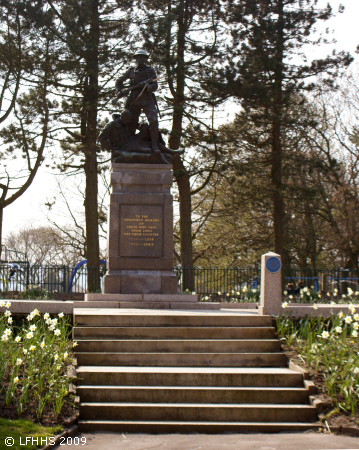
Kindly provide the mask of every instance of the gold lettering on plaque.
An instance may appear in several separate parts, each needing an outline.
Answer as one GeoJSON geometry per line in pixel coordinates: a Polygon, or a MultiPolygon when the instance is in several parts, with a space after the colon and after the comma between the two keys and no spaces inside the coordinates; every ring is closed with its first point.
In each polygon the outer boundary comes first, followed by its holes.
{"type": "Polygon", "coordinates": [[[160,257],[162,254],[162,208],[159,206],[143,206],[142,209],[145,209],[144,213],[141,212],[139,207],[134,207],[125,205],[122,206],[121,229],[121,247],[120,254],[127,256],[149,256],[160,257]]]}

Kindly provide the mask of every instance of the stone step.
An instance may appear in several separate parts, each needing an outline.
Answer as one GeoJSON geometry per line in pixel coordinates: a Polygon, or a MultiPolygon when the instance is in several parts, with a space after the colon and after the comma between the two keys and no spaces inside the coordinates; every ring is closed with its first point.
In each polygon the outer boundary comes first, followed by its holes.
{"type": "Polygon", "coordinates": [[[285,352],[271,353],[148,353],[115,353],[89,352],[85,353],[77,352],[75,354],[79,365],[118,366],[149,366],[196,367],[200,366],[209,367],[284,367],[287,365],[287,358],[285,352]]]}
{"type": "Polygon", "coordinates": [[[97,327],[102,326],[106,327],[113,326],[161,327],[168,326],[223,327],[272,327],[272,316],[263,316],[246,314],[242,314],[220,311],[208,311],[204,312],[196,311],[176,311],[156,310],[156,312],[147,310],[141,310],[126,312],[126,310],[116,309],[83,309],[74,309],[74,322],[79,326],[84,326],[97,327]]]}
{"type": "Polygon", "coordinates": [[[180,340],[134,340],[79,340],[76,348],[76,352],[119,352],[124,353],[137,352],[146,353],[144,352],[155,353],[166,352],[175,353],[248,353],[280,352],[281,349],[279,340],[215,340],[188,340],[184,339],[180,340]]]}
{"type": "Polygon", "coordinates": [[[275,336],[275,329],[272,327],[182,327],[177,326],[169,327],[139,327],[135,326],[123,327],[86,327],[78,326],[74,328],[74,339],[130,339],[213,339],[273,339],[275,336]]]}
{"type": "Polygon", "coordinates": [[[161,302],[148,302],[144,301],[140,302],[120,302],[119,307],[122,308],[150,309],[156,309],[185,310],[220,310],[220,303],[214,302],[188,302],[182,301],[178,302],[168,301],[167,302],[162,300],[161,302]]]}
{"type": "Polygon", "coordinates": [[[256,368],[232,367],[228,368],[208,367],[129,367],[123,366],[119,367],[113,366],[77,366],[76,371],[80,386],[88,385],[129,386],[197,386],[202,387],[206,386],[237,387],[303,387],[303,374],[286,368],[256,368]]]}
{"type": "Polygon", "coordinates": [[[78,424],[80,432],[92,432],[99,431],[137,433],[192,433],[194,432],[208,434],[214,434],[230,432],[250,433],[254,432],[267,433],[290,432],[302,432],[310,430],[316,430],[322,426],[322,424],[291,422],[273,422],[269,423],[259,422],[212,422],[204,422],[158,421],[135,421],[113,420],[79,420],[78,424]]]}
{"type": "Polygon", "coordinates": [[[159,403],[155,404],[151,403],[91,403],[81,402],[79,406],[81,420],[147,420],[149,419],[157,421],[165,420],[186,422],[187,421],[208,421],[231,422],[235,421],[258,422],[315,422],[317,418],[316,408],[308,405],[284,405],[262,404],[257,405],[249,404],[219,404],[215,405],[206,403],[197,404],[179,403],[159,403]]]}
{"type": "Polygon", "coordinates": [[[213,387],[151,386],[107,386],[92,385],[88,386],[76,386],[76,394],[79,395],[82,402],[111,402],[154,403],[243,403],[251,404],[253,403],[294,404],[308,404],[308,391],[304,388],[294,388],[252,387],[234,387],[230,388],[226,387],[213,387]]]}

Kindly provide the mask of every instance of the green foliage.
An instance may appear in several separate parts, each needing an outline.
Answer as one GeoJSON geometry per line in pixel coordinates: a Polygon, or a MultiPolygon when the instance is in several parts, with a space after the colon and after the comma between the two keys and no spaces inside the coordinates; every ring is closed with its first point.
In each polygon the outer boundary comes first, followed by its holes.
{"type": "Polygon", "coordinates": [[[61,432],[62,428],[61,426],[45,427],[27,420],[21,419],[15,420],[11,420],[0,418],[0,450],[4,450],[10,448],[14,450],[34,450],[40,447],[39,446],[43,447],[51,441],[45,437],[53,437],[61,432]],[[14,439],[14,445],[10,447],[5,445],[4,442],[6,437],[10,437],[14,439]],[[35,439],[33,444],[31,441],[26,442],[26,437],[35,439]],[[39,445],[36,444],[36,438],[37,438],[39,445]],[[43,438],[41,446],[41,437],[43,438]],[[22,439],[20,446],[20,438],[22,439]]]}
{"type": "MultiPolygon", "coordinates": [[[[67,369],[72,360],[72,342],[70,338],[72,329],[69,321],[61,312],[56,319],[51,319],[48,313],[41,315],[37,309],[28,315],[26,321],[20,326],[14,326],[10,310],[6,309],[5,313],[0,315],[0,379],[8,379],[8,383],[3,385],[6,405],[12,405],[16,408],[19,415],[28,407],[30,393],[36,404],[37,418],[41,418],[45,405],[50,405],[58,417],[64,401],[69,401],[69,387],[71,380],[67,374],[67,369]]],[[[10,308],[12,303],[1,301],[0,306],[10,308]]]]}
{"type": "Polygon", "coordinates": [[[23,299],[35,300],[35,299],[39,300],[39,299],[43,300],[47,300],[52,298],[51,293],[49,293],[46,289],[42,290],[40,286],[34,285],[29,285],[25,290],[20,293],[20,298],[23,299]]]}
{"type": "Polygon", "coordinates": [[[344,317],[343,313],[328,318],[316,317],[304,318],[300,320],[293,319],[288,315],[281,316],[276,318],[278,335],[290,347],[295,347],[307,365],[317,371],[320,369],[323,373],[326,388],[333,402],[341,409],[350,412],[354,415],[358,412],[359,392],[359,344],[358,340],[359,316],[354,307],[351,307],[351,315],[344,317]]]}

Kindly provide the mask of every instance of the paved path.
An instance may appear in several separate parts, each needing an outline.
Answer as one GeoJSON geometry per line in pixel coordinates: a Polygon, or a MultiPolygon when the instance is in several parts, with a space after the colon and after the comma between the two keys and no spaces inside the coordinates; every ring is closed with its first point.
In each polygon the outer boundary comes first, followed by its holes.
{"type": "Polygon", "coordinates": [[[143,434],[99,433],[86,433],[78,435],[80,442],[76,441],[76,444],[56,446],[56,449],[66,449],[103,450],[223,450],[295,450],[354,449],[359,450],[359,439],[353,437],[314,433],[290,433],[268,434],[219,434],[215,435],[193,434],[167,434],[157,435],[143,434]],[[86,438],[86,443],[82,445],[81,439],[86,438]]]}

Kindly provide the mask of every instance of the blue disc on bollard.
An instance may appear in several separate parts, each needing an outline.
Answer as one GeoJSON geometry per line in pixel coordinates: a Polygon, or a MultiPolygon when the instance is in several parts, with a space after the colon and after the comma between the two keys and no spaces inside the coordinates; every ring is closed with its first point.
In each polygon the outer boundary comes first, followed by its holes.
{"type": "Polygon", "coordinates": [[[267,270],[271,273],[275,273],[279,271],[281,267],[281,262],[278,257],[272,257],[268,258],[265,265],[267,270]]]}

